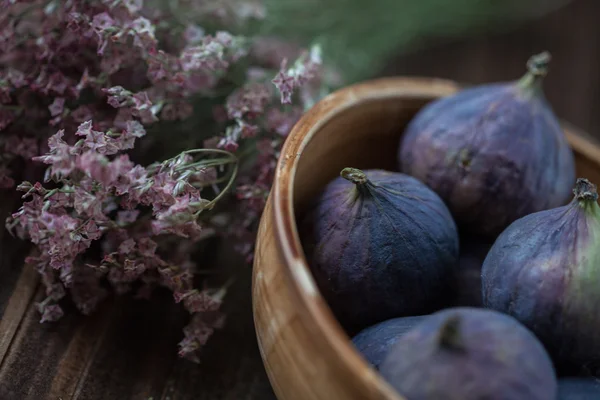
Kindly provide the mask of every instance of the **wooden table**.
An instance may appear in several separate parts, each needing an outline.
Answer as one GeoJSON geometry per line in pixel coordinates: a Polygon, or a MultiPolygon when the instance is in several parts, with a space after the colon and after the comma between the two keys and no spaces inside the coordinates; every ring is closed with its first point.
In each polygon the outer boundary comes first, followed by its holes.
{"type": "MultiPolygon", "coordinates": [[[[250,399],[271,400],[275,399],[261,361],[256,341],[251,312],[251,266],[239,266],[238,277],[231,289],[224,305],[228,315],[228,324],[210,339],[202,354],[200,366],[177,357],[177,344],[182,336],[182,328],[186,322],[186,314],[179,305],[174,304],[169,292],[157,292],[150,301],[135,300],[128,296],[108,299],[93,316],[85,317],[70,309],[59,323],[39,324],[39,315],[32,305],[44,297],[37,274],[31,266],[23,266],[23,260],[27,252],[26,244],[9,236],[5,229],[0,229],[0,400],[7,400],[188,400],[235,400],[250,399]]],[[[3,219],[12,208],[13,202],[2,199],[0,214],[3,219]]]]}
{"type": "MultiPolygon", "coordinates": [[[[57,324],[38,324],[39,316],[32,307],[33,301],[41,298],[35,272],[22,266],[26,250],[22,242],[10,238],[0,226],[0,400],[96,400],[158,400],[275,399],[265,374],[256,344],[251,312],[250,287],[250,266],[245,269],[232,288],[225,302],[230,315],[227,326],[210,340],[203,354],[201,366],[176,358],[177,346],[186,318],[179,306],[174,304],[168,293],[157,293],[150,304],[125,297],[109,301],[92,317],[83,317],[73,311],[57,324]]],[[[479,36],[402,56],[390,63],[383,75],[413,74],[445,77],[461,81],[476,83],[506,79],[523,73],[524,60],[535,51],[547,49],[553,53],[552,76],[546,83],[546,91],[559,116],[600,137],[599,91],[600,85],[596,68],[600,61],[598,42],[600,30],[597,20],[600,3],[595,0],[576,0],[566,7],[530,23],[511,33],[492,36],[479,36]]],[[[15,207],[0,195],[0,222],[15,207]]]]}

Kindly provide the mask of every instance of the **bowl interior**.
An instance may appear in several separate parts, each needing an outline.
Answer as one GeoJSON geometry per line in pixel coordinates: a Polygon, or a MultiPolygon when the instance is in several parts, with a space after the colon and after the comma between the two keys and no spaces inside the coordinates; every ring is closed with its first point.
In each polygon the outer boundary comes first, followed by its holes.
{"type": "Polygon", "coordinates": [[[397,161],[397,151],[402,133],[407,124],[421,107],[432,99],[415,97],[408,98],[400,97],[371,98],[360,101],[336,113],[325,123],[311,135],[298,160],[295,174],[293,178],[293,202],[296,218],[300,217],[308,204],[314,199],[327,183],[336,177],[344,167],[353,167],[362,169],[379,168],[390,170],[398,170],[397,161]]]}

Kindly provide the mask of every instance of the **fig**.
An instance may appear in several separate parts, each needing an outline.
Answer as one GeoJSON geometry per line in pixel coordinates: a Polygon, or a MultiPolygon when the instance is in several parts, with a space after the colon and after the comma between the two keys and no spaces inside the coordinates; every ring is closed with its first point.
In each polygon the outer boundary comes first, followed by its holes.
{"type": "Polygon", "coordinates": [[[407,332],[423,320],[426,316],[414,316],[412,317],[405,317],[393,318],[376,324],[364,329],[351,339],[353,344],[362,355],[375,369],[379,369],[380,364],[398,338],[407,332]]]}
{"type": "Polygon", "coordinates": [[[332,180],[309,208],[302,222],[302,241],[306,256],[317,285],[339,322],[350,335],[366,327],[391,318],[427,314],[440,308],[450,300],[450,282],[458,261],[459,240],[456,226],[448,209],[438,195],[417,179],[404,174],[379,169],[361,170],[345,167],[338,177],[332,180]]]}
{"type": "Polygon", "coordinates": [[[481,269],[486,256],[493,243],[479,238],[464,235],[466,236],[460,237],[460,245],[459,262],[454,281],[455,299],[453,303],[454,306],[464,306],[481,307],[483,303],[482,301],[481,280],[481,269]]]}
{"type": "Polygon", "coordinates": [[[570,191],[575,181],[574,157],[559,123],[543,92],[542,81],[547,72],[550,54],[545,52],[529,58],[527,73],[519,80],[483,84],[461,90],[455,94],[430,102],[417,113],[406,128],[398,150],[400,170],[426,183],[446,202],[459,228],[477,235],[497,236],[513,221],[531,213],[564,205],[569,201],[570,191]]]}
{"type": "Polygon", "coordinates": [[[381,364],[379,371],[382,377],[400,394],[411,400],[555,400],[557,393],[556,374],[550,358],[540,341],[525,327],[512,317],[492,310],[468,307],[457,307],[439,311],[431,315],[397,340],[381,364]]]}
{"type": "Polygon", "coordinates": [[[600,381],[595,378],[571,377],[566,377],[558,380],[558,400],[596,400],[600,399],[600,381]]]}
{"type": "Polygon", "coordinates": [[[484,306],[513,316],[535,333],[545,345],[562,373],[594,373],[600,359],[600,249],[600,210],[596,185],[580,177],[575,183],[573,200],[567,205],[531,214],[512,223],[496,240],[485,259],[482,269],[482,290],[484,306]]]}

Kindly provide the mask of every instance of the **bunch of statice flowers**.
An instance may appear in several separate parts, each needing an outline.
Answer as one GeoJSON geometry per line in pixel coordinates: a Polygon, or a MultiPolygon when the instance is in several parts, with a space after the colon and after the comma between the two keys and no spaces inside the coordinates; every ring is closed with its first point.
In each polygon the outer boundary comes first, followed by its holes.
{"type": "Polygon", "coordinates": [[[36,304],[42,322],[58,320],[64,312],[60,305],[68,297],[83,314],[90,314],[111,291],[147,298],[155,287],[167,287],[192,316],[180,344],[180,355],[198,361],[198,351],[225,319],[219,308],[227,287],[212,288],[195,284],[199,261],[191,255],[200,240],[219,234],[250,262],[255,228],[271,185],[280,145],[299,116],[326,92],[332,80],[326,82],[319,47],[303,49],[275,38],[239,35],[248,19],[268,18],[260,3],[236,0],[147,2],[140,0],[0,0],[0,185],[5,193],[15,189],[23,192],[23,206],[7,218],[6,226],[13,234],[34,243],[36,249],[26,261],[39,271],[48,297],[36,304]],[[211,123],[205,123],[205,131],[192,133],[196,140],[178,154],[162,154],[167,160],[148,162],[145,166],[133,160],[145,158],[136,145],[163,134],[176,143],[182,126],[196,114],[198,101],[210,105],[211,123]],[[18,184],[23,164],[44,166],[39,177],[18,184]]]}

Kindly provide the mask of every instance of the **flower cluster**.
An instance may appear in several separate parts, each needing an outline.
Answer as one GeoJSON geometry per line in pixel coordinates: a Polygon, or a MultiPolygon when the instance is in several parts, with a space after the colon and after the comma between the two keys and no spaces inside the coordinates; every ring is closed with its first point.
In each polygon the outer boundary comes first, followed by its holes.
{"type": "MultiPolygon", "coordinates": [[[[189,150],[169,160],[144,167],[135,164],[122,151],[131,147],[136,139],[146,135],[140,122],[130,121],[121,132],[97,132],[91,120],[79,125],[76,135],[82,138],[72,145],[63,140],[62,129],[48,140],[49,153],[35,158],[48,165],[46,180],[54,188],[47,188],[40,183],[23,182],[17,189],[25,192],[26,203],[8,219],[7,226],[20,237],[27,238],[37,246],[38,254],[29,257],[28,262],[36,265],[46,287],[47,298],[36,306],[42,314],[42,321],[55,321],[63,312],[58,303],[68,292],[81,313],[90,314],[107,293],[102,283],[107,280],[118,294],[135,290],[138,296],[146,296],[155,285],[167,286],[172,291],[177,302],[182,301],[186,309],[193,314],[208,312],[213,320],[223,294],[216,295],[208,290],[198,291],[193,284],[195,265],[189,258],[175,266],[161,256],[161,237],[172,235],[180,236],[179,244],[201,240],[206,233],[197,222],[201,213],[212,208],[218,198],[208,200],[201,196],[202,189],[222,181],[233,182],[237,169],[237,158],[228,152],[220,150],[189,150]],[[101,257],[97,261],[89,252],[96,241],[101,257]],[[225,174],[219,174],[218,167],[230,166],[225,174]]],[[[186,332],[181,354],[195,356],[192,341],[206,341],[186,332]]],[[[194,315],[193,326],[208,322],[194,315]]]]}
{"type": "Polygon", "coordinates": [[[298,118],[336,83],[334,74],[326,75],[318,45],[306,50],[277,38],[231,34],[229,28],[239,33],[248,19],[268,18],[259,0],[178,1],[168,5],[153,0],[0,0],[0,189],[15,188],[22,161],[46,166],[45,179],[34,177],[16,187],[25,193],[23,206],[6,221],[9,230],[35,244],[37,252],[28,258],[42,275],[48,297],[37,305],[42,322],[58,320],[63,312],[60,303],[67,295],[83,314],[91,313],[111,288],[118,293],[132,292],[146,298],[155,286],[166,286],[193,316],[180,345],[180,354],[193,360],[212,332],[225,322],[219,308],[226,288],[198,289],[194,279],[197,273],[190,245],[217,234],[251,261],[256,227],[270,188],[281,144],[298,118]],[[153,162],[156,156],[144,153],[148,143],[172,143],[177,151],[166,148],[158,156],[180,154],[163,162],[153,162]],[[208,108],[211,119],[198,117],[208,108]],[[134,146],[142,136],[142,146],[134,146]]]}

